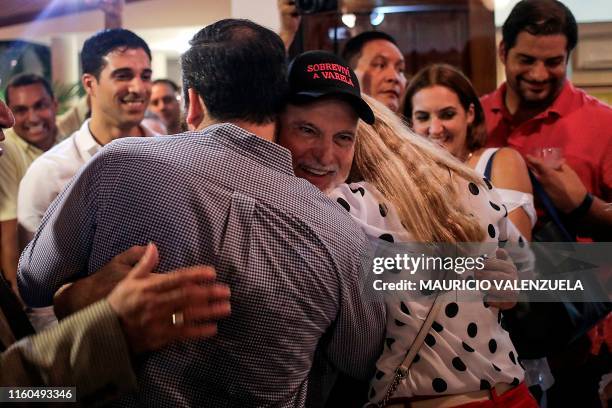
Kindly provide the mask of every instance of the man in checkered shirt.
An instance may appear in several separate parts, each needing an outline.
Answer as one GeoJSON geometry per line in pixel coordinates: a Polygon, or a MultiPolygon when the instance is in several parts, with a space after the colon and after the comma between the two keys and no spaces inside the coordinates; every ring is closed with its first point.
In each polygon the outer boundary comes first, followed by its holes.
{"type": "Polygon", "coordinates": [[[219,281],[230,285],[232,292],[232,317],[218,324],[218,336],[208,340],[179,342],[138,362],[139,392],[120,399],[120,406],[219,407],[273,406],[278,407],[322,406],[337,371],[365,381],[373,374],[375,360],[382,349],[385,316],[383,304],[364,298],[360,257],[369,250],[365,235],[343,210],[307,181],[294,177],[290,152],[274,143],[274,119],[281,108],[287,84],[285,54],[281,39],[269,30],[245,20],[223,20],[205,28],[195,35],[182,61],[183,76],[189,104],[187,120],[198,131],[167,138],[129,138],[111,143],[96,155],[52,205],[34,239],[22,255],[19,272],[19,286],[24,300],[31,306],[49,306],[56,290],[64,283],[93,273],[118,253],[137,243],[156,242],[160,253],[160,271],[201,263],[215,265],[219,281]]]}

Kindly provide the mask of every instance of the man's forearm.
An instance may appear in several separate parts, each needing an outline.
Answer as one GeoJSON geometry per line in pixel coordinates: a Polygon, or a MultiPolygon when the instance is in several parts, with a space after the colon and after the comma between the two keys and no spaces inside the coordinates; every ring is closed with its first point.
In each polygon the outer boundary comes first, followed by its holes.
{"type": "Polygon", "coordinates": [[[54,311],[58,319],[62,319],[85,308],[90,305],[106,297],[118,283],[123,276],[117,277],[117,279],[111,274],[97,273],[80,280],[66,284],[59,289],[54,296],[53,305],[54,303],[54,311]]]}
{"type": "Polygon", "coordinates": [[[601,236],[607,240],[612,239],[612,204],[594,196],[592,205],[582,219],[577,221],[580,224],[587,224],[591,230],[593,230],[597,236],[601,236]]]}

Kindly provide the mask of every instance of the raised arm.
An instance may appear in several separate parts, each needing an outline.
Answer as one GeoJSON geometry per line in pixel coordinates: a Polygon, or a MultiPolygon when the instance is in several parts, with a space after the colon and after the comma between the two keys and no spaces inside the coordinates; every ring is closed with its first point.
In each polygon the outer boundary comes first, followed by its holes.
{"type": "Polygon", "coordinates": [[[279,34],[285,46],[285,49],[288,51],[295,38],[297,32],[301,21],[301,17],[298,13],[294,0],[278,0],[277,3],[280,21],[280,30],[279,34]]]}
{"type": "Polygon", "coordinates": [[[546,166],[541,159],[531,156],[527,156],[527,160],[534,173],[553,202],[558,209],[575,220],[587,225],[597,234],[601,234],[609,239],[612,226],[612,204],[606,202],[600,198],[589,194],[586,188],[575,171],[568,165],[564,163],[557,169],[546,166]]]}

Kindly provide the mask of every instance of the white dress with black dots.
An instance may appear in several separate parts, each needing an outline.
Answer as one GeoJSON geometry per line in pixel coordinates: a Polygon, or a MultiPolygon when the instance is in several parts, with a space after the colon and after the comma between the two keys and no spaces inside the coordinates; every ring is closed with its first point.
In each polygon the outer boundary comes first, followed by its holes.
{"type": "MultiPolygon", "coordinates": [[[[399,386],[393,397],[427,396],[449,394],[457,394],[489,388],[498,383],[519,384],[524,379],[524,372],[516,358],[517,353],[512,344],[508,332],[501,327],[501,311],[480,301],[447,302],[442,307],[413,363],[406,378],[399,386]]],[[[377,372],[371,383],[369,397],[373,402],[382,399],[395,370],[404,358],[431,306],[432,298],[417,303],[404,291],[386,291],[387,323],[384,351],[377,362],[377,372]]],[[[368,236],[399,242],[409,242],[413,240],[409,232],[404,229],[394,208],[386,203],[380,192],[367,182],[339,186],[329,195],[344,207],[362,227],[368,236]]],[[[507,221],[507,210],[489,182],[485,188],[457,177],[463,205],[479,216],[481,225],[487,232],[485,241],[495,243],[506,240],[523,243],[523,239],[514,225],[507,221]]]]}

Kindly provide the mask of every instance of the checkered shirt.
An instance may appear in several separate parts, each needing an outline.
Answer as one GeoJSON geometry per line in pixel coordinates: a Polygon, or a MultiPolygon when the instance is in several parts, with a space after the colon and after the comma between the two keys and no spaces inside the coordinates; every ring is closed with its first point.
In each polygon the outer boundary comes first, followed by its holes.
{"type": "Polygon", "coordinates": [[[87,164],[50,207],[34,239],[21,256],[18,278],[23,299],[33,307],[51,305],[53,293],[65,282],[95,272],[117,254],[136,244],[157,243],[160,253],[160,272],[196,264],[213,264],[220,280],[232,289],[232,316],[219,323],[218,335],[211,339],[184,341],[140,358],[136,364],[140,390],[119,400],[119,406],[199,407],[287,407],[320,406],[337,370],[356,378],[369,379],[382,346],[385,316],[383,304],[364,299],[359,264],[369,245],[363,233],[338,204],[328,199],[307,181],[294,177],[289,151],[228,123],[171,137],[121,139],[108,145],[87,164]]]}

